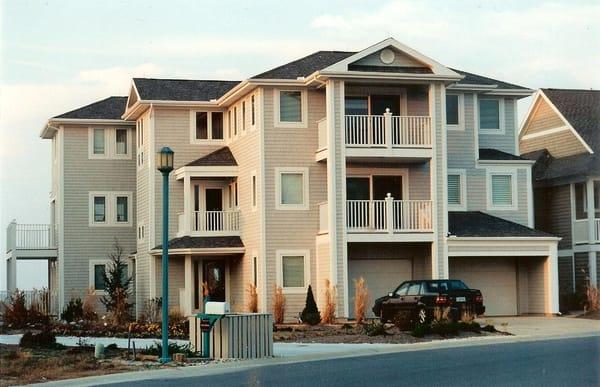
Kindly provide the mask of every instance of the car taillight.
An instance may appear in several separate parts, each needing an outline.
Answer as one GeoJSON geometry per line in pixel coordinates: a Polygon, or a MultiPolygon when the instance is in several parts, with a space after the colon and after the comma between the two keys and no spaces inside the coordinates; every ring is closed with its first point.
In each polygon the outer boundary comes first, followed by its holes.
{"type": "Polygon", "coordinates": [[[436,304],[440,305],[444,305],[448,303],[448,298],[445,296],[437,296],[435,302],[436,304]]]}
{"type": "Polygon", "coordinates": [[[477,295],[475,298],[475,302],[478,303],[483,303],[483,299],[482,295],[477,295]]]}

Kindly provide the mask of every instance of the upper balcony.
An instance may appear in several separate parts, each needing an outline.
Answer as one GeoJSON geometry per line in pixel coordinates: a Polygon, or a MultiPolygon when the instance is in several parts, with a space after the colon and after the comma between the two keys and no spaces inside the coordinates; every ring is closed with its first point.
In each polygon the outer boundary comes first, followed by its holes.
{"type": "Polygon", "coordinates": [[[17,224],[14,220],[7,226],[6,252],[24,258],[28,257],[32,258],[39,257],[56,257],[56,251],[58,244],[57,234],[55,225],[49,224],[17,224]]]}
{"type": "Polygon", "coordinates": [[[221,210],[219,211],[195,211],[191,212],[191,216],[187,216],[183,213],[178,213],[179,232],[179,236],[187,235],[192,236],[240,236],[240,210],[221,210]]]}

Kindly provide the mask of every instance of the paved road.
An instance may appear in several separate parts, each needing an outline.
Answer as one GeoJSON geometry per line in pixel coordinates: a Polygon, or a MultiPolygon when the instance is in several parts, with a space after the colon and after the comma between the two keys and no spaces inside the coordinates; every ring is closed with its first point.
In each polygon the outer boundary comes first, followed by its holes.
{"type": "Polygon", "coordinates": [[[596,337],[526,342],[399,353],[267,366],[247,370],[216,375],[164,380],[147,380],[121,385],[134,386],[228,386],[322,386],[326,387],[339,386],[543,386],[600,386],[600,336],[596,337]]]}

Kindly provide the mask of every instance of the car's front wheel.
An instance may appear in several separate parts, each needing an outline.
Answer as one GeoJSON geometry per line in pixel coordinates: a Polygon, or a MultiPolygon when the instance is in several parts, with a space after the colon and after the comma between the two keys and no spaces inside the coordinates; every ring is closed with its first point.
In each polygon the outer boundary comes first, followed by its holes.
{"type": "Polygon", "coordinates": [[[417,310],[416,322],[419,324],[426,324],[427,322],[427,312],[425,308],[421,307],[417,310]]]}

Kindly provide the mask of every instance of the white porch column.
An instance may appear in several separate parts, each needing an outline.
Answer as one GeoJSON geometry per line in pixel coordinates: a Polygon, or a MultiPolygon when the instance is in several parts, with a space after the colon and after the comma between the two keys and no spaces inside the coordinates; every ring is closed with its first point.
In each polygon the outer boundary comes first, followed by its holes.
{"type": "MultiPolygon", "coordinates": [[[[394,215],[393,202],[394,198],[391,195],[391,193],[387,193],[385,200],[385,211],[387,231],[389,234],[393,234],[394,230],[394,215]]],[[[375,213],[374,208],[372,208],[370,212],[375,213]]],[[[373,227],[375,224],[372,222],[373,227]]]]}
{"type": "Polygon", "coordinates": [[[178,230],[180,234],[189,235],[192,216],[191,211],[192,205],[191,207],[192,200],[190,175],[186,173],[184,177],[184,217],[183,230],[178,230]]]}
{"type": "Polygon", "coordinates": [[[6,271],[7,279],[7,291],[12,292],[16,290],[17,264],[17,259],[12,253],[6,261],[7,266],[6,267],[7,273],[6,271]]]}
{"type": "Polygon", "coordinates": [[[392,113],[391,113],[389,108],[386,108],[386,110],[384,114],[384,134],[387,148],[392,148],[392,113]]]}
{"type": "Polygon", "coordinates": [[[193,269],[193,263],[191,255],[186,255],[184,263],[184,286],[185,290],[184,305],[182,305],[182,311],[186,317],[192,314],[194,296],[193,298],[194,285],[193,280],[194,276],[193,269]]]}
{"type": "Polygon", "coordinates": [[[546,266],[548,282],[548,293],[547,295],[548,299],[547,304],[546,313],[553,314],[559,313],[559,291],[558,268],[558,256],[557,252],[558,248],[558,242],[553,242],[550,247],[546,266]]]}
{"type": "MultiPolygon", "coordinates": [[[[586,192],[588,224],[588,243],[592,246],[595,242],[596,237],[595,232],[595,214],[594,191],[594,182],[592,179],[588,179],[586,185],[586,192]]],[[[596,254],[596,252],[590,251],[588,254],[588,265],[590,282],[593,286],[597,286],[596,254]]]]}

